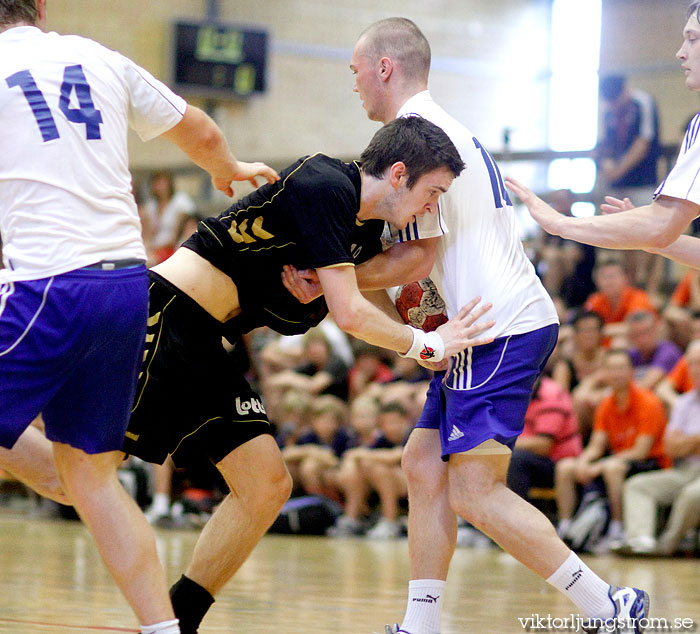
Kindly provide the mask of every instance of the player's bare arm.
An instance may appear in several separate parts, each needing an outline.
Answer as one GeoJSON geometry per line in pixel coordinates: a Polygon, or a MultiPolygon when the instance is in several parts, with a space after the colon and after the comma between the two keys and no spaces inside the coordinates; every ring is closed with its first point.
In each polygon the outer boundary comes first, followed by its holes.
{"type": "Polygon", "coordinates": [[[505,182],[508,188],[519,197],[528,208],[533,218],[549,233],[580,242],[599,247],[623,249],[663,249],[673,243],[688,225],[700,212],[700,206],[689,201],[665,196],[660,196],[649,205],[634,208],[624,213],[617,213],[586,218],[578,218],[563,216],[537,196],[528,188],[511,177],[506,177],[505,182]]]}
{"type": "Polygon", "coordinates": [[[258,186],[256,176],[264,177],[270,184],[280,178],[273,169],[262,163],[247,163],[237,160],[231,152],[225,138],[216,124],[207,114],[198,108],[188,105],[185,114],[180,122],[161,136],[174,143],[188,155],[192,161],[211,174],[213,186],[228,196],[233,197],[232,181],[249,181],[254,187],[258,186]]]}
{"type": "Polygon", "coordinates": [[[388,249],[357,266],[356,271],[358,285],[361,290],[375,290],[388,288],[419,280],[429,276],[435,259],[439,237],[434,237],[408,241],[395,244],[388,249]]]}
{"type": "MultiPolygon", "coordinates": [[[[414,329],[395,322],[361,295],[357,285],[354,268],[349,266],[318,269],[318,274],[331,315],[341,329],[356,337],[375,345],[396,351],[402,354],[408,353],[414,344],[414,329]]],[[[436,331],[444,344],[444,352],[435,358],[436,362],[445,356],[451,356],[469,346],[480,345],[491,342],[492,338],[477,336],[493,326],[493,320],[477,324],[477,320],[491,308],[491,303],[476,308],[481,298],[477,298],[466,305],[460,310],[457,316],[442,326],[436,331]]]]}
{"type": "MultiPolygon", "coordinates": [[[[429,275],[434,262],[438,237],[398,243],[355,268],[359,288],[363,291],[380,290],[423,279],[429,275]]],[[[298,270],[291,265],[285,265],[282,274],[282,281],[289,292],[301,303],[308,303],[323,293],[316,272],[312,269],[298,270]]]]}

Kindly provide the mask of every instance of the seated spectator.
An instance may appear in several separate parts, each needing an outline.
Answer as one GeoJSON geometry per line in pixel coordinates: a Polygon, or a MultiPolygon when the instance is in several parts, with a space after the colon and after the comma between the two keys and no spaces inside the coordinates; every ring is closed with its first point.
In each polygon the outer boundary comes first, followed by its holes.
{"type": "Polygon", "coordinates": [[[279,417],[276,423],[276,440],[280,448],[291,445],[296,444],[301,435],[309,430],[308,426],[309,414],[311,409],[312,397],[305,392],[298,390],[290,390],[283,396],[276,413],[279,417]]]}
{"type": "Polygon", "coordinates": [[[700,310],[700,271],[696,269],[690,269],[684,275],[676,286],[663,313],[663,317],[670,324],[672,340],[681,347],[685,348],[691,339],[691,321],[692,315],[700,310]]]}
{"type": "Polygon", "coordinates": [[[584,305],[585,309],[599,314],[602,318],[605,325],[604,331],[605,337],[613,338],[627,335],[624,320],[630,313],[640,310],[647,310],[656,314],[656,310],[649,295],[641,289],[631,286],[623,265],[618,259],[605,259],[596,265],[594,272],[594,279],[598,291],[590,296],[584,305]]]}
{"type": "MultiPolygon", "coordinates": [[[[697,530],[700,523],[700,387],[696,387],[691,391],[679,397],[673,407],[664,438],[665,451],[674,461],[674,468],[636,475],[626,480],[623,497],[626,543],[617,551],[623,554],[648,554],[671,555],[676,551],[682,538],[690,531],[697,530]],[[657,540],[657,520],[659,508],[668,508],[672,509],[664,530],[657,540]]],[[[689,372],[695,385],[700,386],[700,340],[691,343],[686,354],[689,372]]]]}
{"type": "Polygon", "coordinates": [[[151,197],[143,204],[144,228],[144,238],[149,251],[150,265],[158,264],[169,257],[185,238],[189,236],[196,227],[195,213],[196,209],[194,203],[188,194],[176,191],[174,177],[170,171],[163,170],[154,173],[151,177],[150,188],[151,197]]]}
{"type": "Polygon", "coordinates": [[[347,375],[349,398],[353,399],[363,392],[370,383],[386,383],[395,379],[392,371],[385,361],[385,351],[382,349],[360,340],[354,340],[353,345],[355,363],[350,369],[347,375]]]}
{"type": "MultiPolygon", "coordinates": [[[[669,410],[672,409],[679,394],[683,394],[693,389],[694,385],[689,373],[686,359],[684,354],[679,360],[665,378],[660,381],[655,390],[657,394],[664,402],[669,410]]],[[[700,340],[700,313],[693,313],[690,323],[691,331],[691,342],[700,340]]]]}
{"type": "Polygon", "coordinates": [[[294,482],[295,491],[304,493],[323,495],[332,499],[340,500],[335,477],[340,457],[352,444],[351,436],[346,428],[347,410],[345,403],[334,396],[326,395],[315,399],[312,404],[310,418],[310,430],[300,436],[295,444],[284,447],[282,453],[294,482]]]}
{"type": "Polygon", "coordinates": [[[374,491],[378,495],[381,518],[373,528],[368,531],[367,537],[375,539],[388,539],[399,537],[402,532],[398,519],[400,499],[407,497],[406,479],[401,467],[401,459],[404,445],[410,432],[412,425],[406,409],[400,403],[392,402],[381,407],[378,422],[380,434],[370,446],[362,446],[348,450],[343,457],[337,480],[345,501],[345,512],[337,521],[332,533],[336,535],[359,534],[362,526],[361,515],[368,511],[370,495],[374,491]]]}
{"type": "Polygon", "coordinates": [[[662,401],[650,391],[639,388],[633,381],[634,371],[629,354],[626,350],[614,349],[606,352],[604,366],[607,381],[613,393],[601,402],[596,410],[593,431],[589,442],[578,458],[562,458],[555,466],[555,486],[559,519],[558,532],[565,539],[577,502],[576,484],[591,488],[604,488],[607,494],[611,519],[605,542],[610,545],[623,538],[622,509],[622,492],[624,479],[637,473],[667,467],[671,463],[663,451],[662,437],[666,423],[666,417],[662,401]]]}
{"type": "Polygon", "coordinates": [[[574,318],[572,344],[569,350],[560,355],[553,368],[552,377],[561,388],[572,395],[574,409],[583,441],[587,441],[592,427],[595,408],[609,393],[609,389],[605,383],[602,369],[605,350],[602,346],[603,320],[596,312],[583,311],[574,318]]]}
{"type": "Polygon", "coordinates": [[[344,361],[332,353],[331,347],[326,337],[320,328],[315,328],[308,331],[303,337],[304,348],[302,358],[307,361],[293,370],[283,370],[271,376],[265,383],[265,387],[270,390],[295,388],[313,395],[332,395],[344,400],[348,399],[348,388],[347,381],[348,367],[344,361]]]}
{"type": "Polygon", "coordinates": [[[635,311],[627,316],[626,321],[628,329],[627,335],[630,355],[635,371],[635,383],[641,388],[653,390],[657,385],[673,368],[682,356],[682,352],[674,343],[660,338],[661,324],[655,313],[647,311],[635,311]]]}
{"type": "Polygon", "coordinates": [[[353,400],[350,406],[350,418],[349,423],[350,431],[353,437],[353,446],[370,446],[377,438],[379,434],[378,421],[380,406],[378,401],[374,398],[369,396],[363,395],[353,400]]]}
{"type": "Polygon", "coordinates": [[[523,433],[518,437],[512,453],[507,479],[508,487],[527,500],[531,487],[548,488],[554,487],[554,475],[555,463],[562,458],[578,456],[582,450],[582,443],[570,395],[554,381],[546,377],[542,377],[534,387],[532,399],[525,416],[523,433]]]}

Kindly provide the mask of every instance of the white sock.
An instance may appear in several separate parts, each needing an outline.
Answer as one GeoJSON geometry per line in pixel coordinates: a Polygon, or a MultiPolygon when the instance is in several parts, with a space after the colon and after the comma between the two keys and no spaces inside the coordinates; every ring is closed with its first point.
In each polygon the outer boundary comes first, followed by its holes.
{"type": "Polygon", "coordinates": [[[179,622],[178,618],[173,620],[166,621],[150,625],[141,625],[141,634],[180,634],[179,622]]]}
{"type": "Polygon", "coordinates": [[[407,607],[404,619],[400,628],[412,634],[438,634],[440,630],[440,623],[443,599],[443,594],[446,582],[442,580],[429,579],[409,580],[409,590],[407,607]]]}
{"type": "Polygon", "coordinates": [[[598,576],[572,551],[569,556],[564,562],[546,581],[556,588],[576,604],[581,611],[589,618],[595,618],[606,619],[614,616],[614,606],[608,595],[610,586],[598,576]]]}
{"type": "Polygon", "coordinates": [[[155,493],[151,506],[149,510],[150,511],[161,514],[167,514],[169,510],[170,506],[170,495],[165,493],[155,493]]]}

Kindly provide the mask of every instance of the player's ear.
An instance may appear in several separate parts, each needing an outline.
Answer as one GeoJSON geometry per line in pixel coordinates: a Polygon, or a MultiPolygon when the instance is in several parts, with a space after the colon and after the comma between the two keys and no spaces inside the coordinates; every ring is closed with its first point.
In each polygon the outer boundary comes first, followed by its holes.
{"type": "Polygon", "coordinates": [[[35,0],[38,16],[38,26],[44,27],[46,23],[46,0],[35,0]]]}
{"type": "Polygon", "coordinates": [[[379,62],[379,76],[382,81],[387,82],[393,72],[393,63],[391,59],[387,57],[382,57],[379,62]]]}
{"type": "Polygon", "coordinates": [[[394,189],[398,189],[401,185],[402,181],[405,182],[407,175],[407,170],[406,166],[403,162],[399,161],[391,165],[389,169],[389,181],[391,185],[394,189]]]}

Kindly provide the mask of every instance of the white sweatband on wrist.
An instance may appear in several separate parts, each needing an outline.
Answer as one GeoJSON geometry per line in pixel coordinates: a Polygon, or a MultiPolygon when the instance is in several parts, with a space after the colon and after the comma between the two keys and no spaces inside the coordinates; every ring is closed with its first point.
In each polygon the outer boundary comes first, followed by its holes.
{"type": "Polygon", "coordinates": [[[436,332],[426,332],[408,325],[412,332],[413,341],[409,350],[404,354],[398,356],[411,358],[418,360],[434,362],[438,362],[443,359],[445,351],[445,346],[441,336],[436,332]]]}

